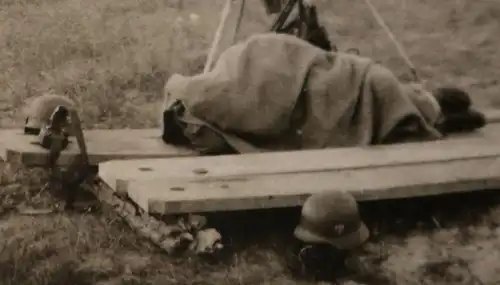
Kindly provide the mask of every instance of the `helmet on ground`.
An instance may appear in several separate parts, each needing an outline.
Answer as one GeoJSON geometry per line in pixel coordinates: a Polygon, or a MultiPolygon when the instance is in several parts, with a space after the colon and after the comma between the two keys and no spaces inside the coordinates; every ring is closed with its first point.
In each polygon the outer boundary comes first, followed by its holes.
{"type": "Polygon", "coordinates": [[[295,229],[294,236],[303,242],[314,244],[329,244],[339,249],[346,250],[354,249],[364,243],[369,238],[369,232],[366,226],[361,219],[357,203],[354,197],[346,192],[335,191],[324,193],[310,196],[305,202],[302,208],[300,223],[295,229]]]}
{"type": "MultiPolygon", "coordinates": [[[[52,94],[44,94],[44,95],[34,98],[27,106],[25,110],[25,133],[36,134],[40,133],[40,129],[47,125],[50,121],[52,115],[58,106],[66,107],[68,110],[73,109],[75,105],[73,101],[66,97],[58,95],[52,94]]],[[[73,134],[72,133],[69,129],[69,134],[73,134]]]]}

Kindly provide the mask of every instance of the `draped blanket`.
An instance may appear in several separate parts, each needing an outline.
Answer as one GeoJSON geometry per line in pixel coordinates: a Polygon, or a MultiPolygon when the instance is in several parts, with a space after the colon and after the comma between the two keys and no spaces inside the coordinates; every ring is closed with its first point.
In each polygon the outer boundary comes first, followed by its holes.
{"type": "Polygon", "coordinates": [[[379,144],[389,141],[396,127],[406,125],[411,126],[414,135],[420,139],[436,139],[441,136],[432,125],[432,116],[419,103],[422,98],[415,89],[399,82],[392,72],[368,58],[342,53],[326,52],[294,36],[268,33],[256,35],[241,43],[234,45],[222,53],[213,70],[207,73],[190,76],[175,74],[166,83],[163,110],[168,110],[174,102],[182,102],[186,110],[185,121],[206,126],[240,152],[271,150],[317,149],[322,148],[379,144]]]}

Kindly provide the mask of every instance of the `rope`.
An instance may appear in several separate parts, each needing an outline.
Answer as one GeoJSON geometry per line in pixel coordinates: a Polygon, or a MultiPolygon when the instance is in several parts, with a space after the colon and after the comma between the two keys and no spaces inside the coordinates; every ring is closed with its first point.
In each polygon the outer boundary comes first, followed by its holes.
{"type": "Polygon", "coordinates": [[[413,76],[415,81],[420,82],[421,80],[419,76],[415,67],[409,57],[406,53],[404,48],[399,42],[386,24],[382,17],[380,15],[377,10],[372,4],[370,0],[364,0],[366,4],[369,8],[372,14],[378,23],[383,29],[386,33],[395,46],[399,54],[403,59],[408,66],[413,76]]]}

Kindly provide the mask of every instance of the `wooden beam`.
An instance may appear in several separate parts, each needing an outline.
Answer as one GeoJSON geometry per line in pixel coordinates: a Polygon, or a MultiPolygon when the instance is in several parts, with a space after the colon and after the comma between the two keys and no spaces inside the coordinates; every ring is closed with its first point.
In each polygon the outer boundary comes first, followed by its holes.
{"type": "Polygon", "coordinates": [[[411,143],[359,148],[345,148],[257,154],[187,158],[152,159],[108,162],[100,165],[100,178],[121,194],[126,194],[147,211],[158,213],[178,213],[194,211],[214,211],[297,206],[310,194],[325,191],[350,191],[362,200],[408,197],[497,187],[500,174],[500,123],[486,128],[476,136],[421,143],[411,143]]]}
{"type": "MultiPolygon", "coordinates": [[[[84,131],[91,163],[96,164],[109,160],[124,159],[159,158],[194,156],[198,154],[194,151],[184,148],[167,145],[161,141],[159,129],[119,129],[117,130],[88,130],[84,131]]],[[[47,164],[47,150],[33,143],[38,139],[34,136],[24,135],[22,129],[6,129],[0,131],[0,157],[7,162],[29,166],[42,166],[47,164]]],[[[62,154],[58,164],[67,165],[78,152],[77,142],[73,142],[62,154]]],[[[500,110],[486,110],[485,112],[490,123],[500,122],[500,110]]],[[[492,136],[494,132],[486,131],[491,128],[495,128],[495,123],[494,125],[485,127],[482,131],[469,135],[471,137],[477,137],[487,133],[488,136],[492,136]]]]}
{"type": "Polygon", "coordinates": [[[237,155],[229,155],[213,157],[197,157],[193,158],[183,157],[164,159],[144,159],[124,161],[110,161],[99,164],[99,176],[118,192],[124,195],[128,190],[128,182],[133,181],[175,178],[194,180],[207,179],[218,177],[234,177],[252,175],[267,175],[279,173],[297,173],[322,171],[342,169],[367,168],[388,165],[399,165],[432,161],[439,161],[488,156],[497,154],[499,150],[497,144],[500,140],[500,124],[495,124],[466,137],[460,136],[445,140],[422,143],[414,143],[396,144],[388,146],[378,146],[296,151],[237,155]]]}
{"type": "MultiPolygon", "coordinates": [[[[156,129],[146,129],[142,130],[132,129],[121,129],[119,130],[88,130],[84,132],[90,160],[90,163],[95,164],[105,161],[115,159],[126,159],[153,158],[181,156],[192,156],[198,154],[194,151],[165,144],[160,138],[160,132],[156,129]]],[[[19,164],[23,164],[27,166],[40,166],[47,165],[48,151],[35,143],[37,136],[25,135],[21,129],[8,129],[6,130],[0,130],[0,157],[7,162],[19,164]]],[[[77,142],[73,141],[62,153],[58,162],[62,165],[67,165],[78,152],[77,142]]]]}
{"type": "Polygon", "coordinates": [[[488,124],[500,123],[500,109],[490,109],[488,110],[482,110],[486,116],[486,117],[488,124]]]}
{"type": "Polygon", "coordinates": [[[264,176],[257,175],[230,179],[221,178],[217,180],[195,181],[160,179],[129,182],[128,196],[147,212],[162,214],[203,212],[300,206],[309,195],[329,191],[349,191],[359,200],[372,200],[404,198],[488,189],[498,189],[500,185],[500,150],[496,156],[460,160],[431,162],[420,164],[401,165],[356,169],[342,169],[311,173],[279,174],[264,176]]]}

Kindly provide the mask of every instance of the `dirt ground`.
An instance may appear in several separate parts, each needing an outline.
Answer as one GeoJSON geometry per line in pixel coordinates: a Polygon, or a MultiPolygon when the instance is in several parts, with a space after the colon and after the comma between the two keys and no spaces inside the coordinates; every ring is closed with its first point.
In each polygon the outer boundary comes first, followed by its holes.
{"type": "MultiPolygon", "coordinates": [[[[4,0],[0,2],[0,95],[0,128],[18,127],[24,122],[20,110],[27,100],[47,91],[65,94],[77,102],[86,128],[153,127],[158,123],[156,104],[161,100],[163,83],[172,72],[193,73],[200,71],[224,1],[165,0],[4,0]]],[[[31,216],[13,213],[10,209],[21,204],[52,205],[58,201],[40,189],[42,175],[38,169],[11,177],[0,185],[0,284],[102,284],[314,284],[292,278],[284,265],[283,255],[297,216],[297,209],[231,214],[220,218],[224,235],[230,237],[234,253],[220,264],[196,258],[177,258],[167,256],[136,235],[111,211],[104,208],[94,213],[68,213],[31,216]]],[[[372,230],[372,240],[367,246],[366,258],[379,267],[388,284],[500,284],[500,208],[495,192],[437,198],[362,204],[363,215],[372,230]]],[[[465,88],[472,94],[476,104],[490,107],[500,104],[500,4],[497,0],[466,0],[444,1],[420,0],[372,0],[405,47],[422,75],[431,85],[454,84],[465,88]]],[[[321,20],[327,28],[332,40],[342,49],[354,47],[386,64],[401,77],[408,71],[387,36],[377,25],[363,1],[324,1],[318,1],[321,20]]],[[[271,22],[258,1],[248,1],[240,38],[266,29],[271,22]]]]}

